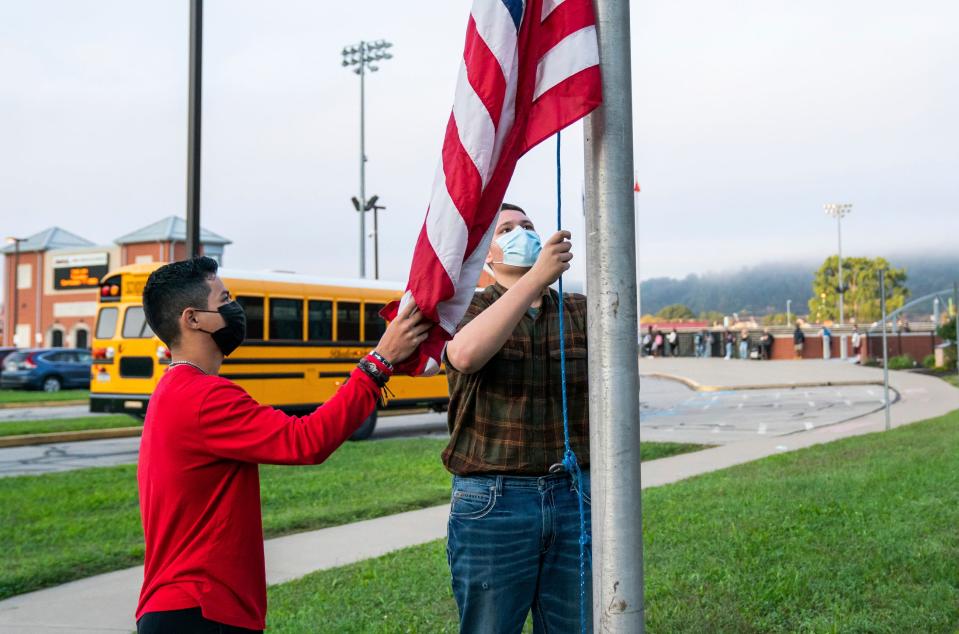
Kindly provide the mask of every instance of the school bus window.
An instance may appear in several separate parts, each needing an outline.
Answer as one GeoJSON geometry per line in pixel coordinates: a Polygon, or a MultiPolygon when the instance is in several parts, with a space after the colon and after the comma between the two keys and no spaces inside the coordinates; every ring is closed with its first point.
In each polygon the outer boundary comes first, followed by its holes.
{"type": "Polygon", "coordinates": [[[269,305],[270,314],[269,325],[270,340],[302,340],[303,330],[303,301],[299,299],[291,299],[271,298],[269,305]]]}
{"type": "Polygon", "coordinates": [[[150,328],[146,320],[144,310],[141,306],[131,306],[125,312],[122,333],[123,338],[148,338],[152,337],[154,333],[150,328]]]}
{"type": "Polygon", "coordinates": [[[364,327],[364,341],[378,341],[382,336],[386,328],[386,322],[379,314],[380,310],[385,306],[383,304],[364,303],[365,320],[364,327]]]}
{"type": "Polygon", "coordinates": [[[246,338],[250,340],[262,340],[264,336],[264,299],[260,297],[246,297],[240,296],[235,299],[243,308],[246,316],[246,338]]]}
{"type": "Polygon", "coordinates": [[[343,302],[337,302],[337,341],[360,341],[360,306],[358,302],[343,302]]]}
{"type": "Polygon", "coordinates": [[[96,337],[99,339],[109,339],[114,337],[118,318],[118,308],[102,308],[99,312],[96,329],[96,337]]]}
{"type": "Polygon", "coordinates": [[[309,341],[332,341],[333,306],[332,301],[322,300],[310,300],[308,303],[308,337],[309,341]]]}

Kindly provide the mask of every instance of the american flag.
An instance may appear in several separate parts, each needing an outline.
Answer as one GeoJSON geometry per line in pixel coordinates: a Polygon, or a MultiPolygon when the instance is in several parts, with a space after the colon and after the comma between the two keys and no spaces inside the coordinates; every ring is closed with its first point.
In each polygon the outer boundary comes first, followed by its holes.
{"type": "Polygon", "coordinates": [[[414,375],[431,375],[437,373],[444,344],[452,337],[473,296],[492,237],[494,221],[519,158],[536,144],[589,113],[601,103],[600,73],[595,22],[591,0],[474,0],[467,28],[464,54],[427,214],[415,248],[406,295],[383,310],[384,317],[394,318],[399,306],[413,300],[422,312],[436,324],[418,352],[397,370],[414,375]]]}

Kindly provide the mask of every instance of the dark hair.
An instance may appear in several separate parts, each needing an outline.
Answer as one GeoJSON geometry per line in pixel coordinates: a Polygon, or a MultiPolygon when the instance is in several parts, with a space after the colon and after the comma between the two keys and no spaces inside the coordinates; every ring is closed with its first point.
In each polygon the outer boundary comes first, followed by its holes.
{"type": "Polygon", "coordinates": [[[187,308],[207,309],[210,290],[209,279],[216,274],[218,267],[217,262],[211,258],[202,256],[167,264],[157,269],[149,276],[143,291],[143,306],[147,322],[153,331],[168,347],[172,347],[178,343],[180,335],[178,322],[181,314],[187,308]]]}
{"type": "Polygon", "coordinates": [[[519,206],[504,202],[501,204],[500,211],[516,211],[527,215],[525,211],[519,206]]]}

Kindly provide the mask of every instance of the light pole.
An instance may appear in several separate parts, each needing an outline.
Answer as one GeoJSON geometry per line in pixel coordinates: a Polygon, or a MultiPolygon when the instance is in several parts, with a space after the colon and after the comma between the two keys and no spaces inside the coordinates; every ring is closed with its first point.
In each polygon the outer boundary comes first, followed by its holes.
{"type": "Polygon", "coordinates": [[[787,299],[786,305],[787,309],[786,313],[787,315],[787,325],[790,325],[792,321],[791,312],[791,299],[787,299]]]}
{"type": "Polygon", "coordinates": [[[883,370],[884,378],[884,399],[885,421],[885,429],[888,431],[891,427],[888,369],[888,343],[887,324],[886,303],[885,272],[882,268],[879,272],[880,298],[880,304],[882,323],[883,370]]]}
{"type": "Polygon", "coordinates": [[[356,45],[344,47],[342,51],[342,65],[346,67],[355,66],[353,70],[360,78],[360,194],[359,199],[360,205],[358,211],[360,216],[359,273],[360,277],[366,277],[365,246],[365,214],[367,210],[365,192],[365,164],[366,160],[365,149],[365,77],[366,71],[375,72],[380,68],[373,63],[392,58],[392,54],[386,51],[394,45],[384,40],[377,40],[372,42],[362,41],[356,45]]]}
{"type": "MultiPolygon", "coordinates": [[[[200,197],[201,175],[201,123],[202,101],[202,45],[203,23],[203,0],[191,0],[190,5],[189,79],[188,90],[188,113],[187,202],[186,245],[188,257],[197,257],[200,253],[200,197]]],[[[171,251],[171,260],[175,259],[171,251]]]]}
{"type": "Polygon", "coordinates": [[[19,299],[18,289],[20,243],[27,240],[23,238],[7,237],[6,242],[14,245],[13,286],[13,296],[12,327],[11,340],[15,348],[18,347],[16,337],[16,332],[18,319],[19,299]]]}
{"type": "Polygon", "coordinates": [[[956,328],[954,337],[955,341],[957,358],[956,360],[957,370],[957,374],[959,374],[959,283],[954,283],[953,305],[955,310],[955,324],[956,328]]]}
{"type": "MultiPolygon", "coordinates": [[[[852,207],[852,203],[829,203],[824,205],[824,210],[826,214],[836,218],[837,222],[838,250],[838,280],[839,306],[839,321],[840,329],[844,324],[844,294],[845,290],[843,279],[842,256],[842,245],[841,222],[842,217],[851,213],[852,207]]],[[[839,331],[840,343],[840,355],[842,359],[846,359],[846,343],[845,336],[839,331]]]]}
{"type": "Polygon", "coordinates": [[[363,207],[355,196],[351,199],[355,209],[359,212],[363,212],[372,210],[374,215],[374,225],[372,235],[374,242],[374,279],[379,279],[378,235],[378,211],[387,209],[385,206],[381,206],[376,204],[378,200],[378,195],[372,195],[363,207]]]}

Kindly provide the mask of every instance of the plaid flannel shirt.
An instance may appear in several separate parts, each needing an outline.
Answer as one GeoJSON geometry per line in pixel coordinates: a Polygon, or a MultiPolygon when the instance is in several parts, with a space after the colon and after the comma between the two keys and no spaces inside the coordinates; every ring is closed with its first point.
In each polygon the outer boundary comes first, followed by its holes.
{"type": "MultiPolygon", "coordinates": [[[[448,420],[451,439],[443,454],[443,462],[451,473],[461,475],[485,473],[536,476],[548,474],[550,466],[562,461],[564,451],[558,309],[559,294],[551,289],[544,292],[540,310],[535,316],[525,313],[502,349],[480,370],[472,374],[462,374],[446,360],[450,397],[448,420]]],[[[589,455],[586,296],[566,293],[564,308],[568,409],[571,445],[581,466],[588,467],[589,455]]],[[[476,294],[459,328],[463,327],[505,293],[507,289],[495,284],[476,294]]]]}

